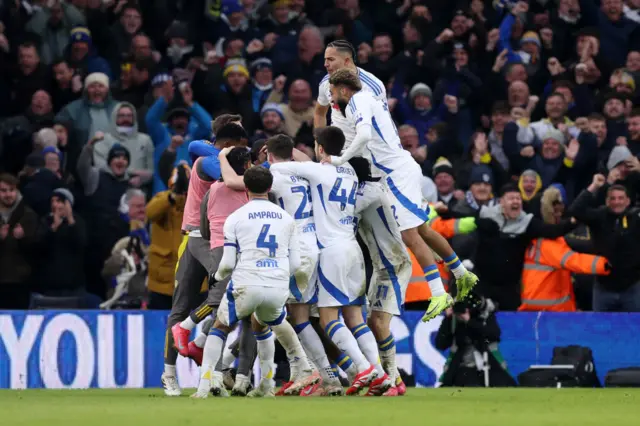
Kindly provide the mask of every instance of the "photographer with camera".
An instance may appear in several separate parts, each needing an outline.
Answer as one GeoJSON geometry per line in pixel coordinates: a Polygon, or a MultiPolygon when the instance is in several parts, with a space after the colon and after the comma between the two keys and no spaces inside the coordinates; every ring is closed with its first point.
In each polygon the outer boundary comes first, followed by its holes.
{"type": "Polygon", "coordinates": [[[453,307],[446,310],[446,315],[435,338],[435,347],[442,351],[450,349],[443,373],[439,380],[444,387],[501,387],[516,386],[516,382],[510,375],[498,348],[501,331],[495,315],[496,307],[492,301],[472,293],[465,301],[456,303],[453,307]]]}

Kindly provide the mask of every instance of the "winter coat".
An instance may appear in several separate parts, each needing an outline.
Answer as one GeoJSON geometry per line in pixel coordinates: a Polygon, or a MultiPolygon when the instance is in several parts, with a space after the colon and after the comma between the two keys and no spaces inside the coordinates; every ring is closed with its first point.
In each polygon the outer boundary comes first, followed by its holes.
{"type": "Polygon", "coordinates": [[[175,195],[174,201],[169,198],[171,191],[163,191],[154,196],[147,205],[147,215],[151,225],[151,244],[149,248],[148,260],[149,264],[148,289],[153,292],[170,296],[174,293],[175,270],[178,259],[178,250],[183,237],[181,230],[182,221],[186,196],[175,195]]]}
{"type": "Polygon", "coordinates": [[[5,216],[0,214],[0,227],[9,224],[9,231],[7,237],[3,240],[0,239],[0,285],[4,285],[8,284],[15,285],[19,284],[26,285],[31,277],[32,270],[30,261],[38,223],[38,219],[36,213],[26,205],[25,201],[19,193],[17,200],[5,216]],[[24,229],[24,237],[20,239],[13,238],[13,232],[18,224],[24,229]]]}
{"type": "MultiPolygon", "coordinates": [[[[87,95],[85,91],[80,99],[72,102],[66,106],[57,114],[55,118],[57,122],[69,122],[73,124],[72,131],[73,135],[71,135],[80,146],[84,146],[93,135],[89,133],[92,129],[92,123],[90,109],[94,108],[99,109],[105,109],[108,116],[110,117],[117,103],[109,94],[104,103],[98,106],[92,106],[89,102],[87,95]]],[[[110,128],[94,128],[93,132],[101,131],[105,133],[109,132],[110,128]]]]}
{"type": "Polygon", "coordinates": [[[53,216],[49,215],[42,219],[37,233],[38,249],[38,268],[36,269],[37,283],[36,290],[45,295],[49,292],[70,291],[84,289],[86,284],[83,263],[84,254],[88,244],[85,223],[80,216],[74,213],[75,224],[70,225],[65,218],[56,231],[52,230],[53,216]]]}

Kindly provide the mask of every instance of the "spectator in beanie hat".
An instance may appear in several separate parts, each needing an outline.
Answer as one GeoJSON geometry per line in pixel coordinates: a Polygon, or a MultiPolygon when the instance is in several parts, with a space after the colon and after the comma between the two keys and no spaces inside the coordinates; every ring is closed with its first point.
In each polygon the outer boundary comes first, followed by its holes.
{"type": "Polygon", "coordinates": [[[60,121],[73,123],[72,134],[73,139],[82,146],[88,142],[90,135],[94,135],[97,132],[108,132],[110,128],[110,117],[116,104],[112,98],[109,89],[109,78],[106,74],[100,73],[92,73],[87,76],[84,83],[84,92],[81,98],[74,101],[65,106],[55,117],[55,121],[60,121]]]}
{"type": "Polygon", "coordinates": [[[209,109],[214,111],[214,115],[217,116],[224,113],[241,115],[242,119],[243,125],[249,134],[253,134],[254,130],[259,126],[258,121],[258,115],[254,110],[254,90],[249,82],[250,75],[245,61],[240,58],[235,58],[227,61],[222,74],[223,78],[223,82],[220,86],[214,85],[208,87],[208,96],[212,101],[212,105],[209,109]]]}
{"type": "Polygon", "coordinates": [[[285,118],[281,107],[279,104],[271,103],[266,103],[262,109],[261,112],[262,129],[257,131],[254,140],[261,139],[267,139],[278,134],[284,133],[284,128],[283,124],[285,118]]]}
{"type": "Polygon", "coordinates": [[[438,196],[437,201],[443,202],[446,205],[451,209],[455,206],[463,194],[460,192],[456,198],[456,191],[453,165],[446,158],[442,157],[435,162],[433,169],[433,179],[437,189],[438,196]]]}
{"type": "Polygon", "coordinates": [[[259,113],[266,102],[273,88],[273,79],[272,62],[267,58],[259,58],[251,63],[252,85],[252,97],[253,109],[255,113],[259,113]]]}
{"type": "Polygon", "coordinates": [[[491,206],[496,203],[494,198],[492,189],[493,181],[493,173],[490,167],[484,164],[479,164],[474,166],[471,170],[469,181],[469,189],[465,194],[465,198],[454,206],[454,211],[461,216],[472,216],[479,210],[482,205],[491,206]]]}
{"type": "Polygon", "coordinates": [[[93,46],[91,32],[87,27],[81,26],[73,28],[70,33],[69,51],[67,57],[72,68],[76,69],[76,71],[81,70],[80,75],[85,76],[95,73],[101,73],[107,76],[108,80],[113,78],[112,71],[107,61],[103,58],[99,56],[93,46]]]}
{"type": "Polygon", "coordinates": [[[523,202],[523,210],[528,213],[532,213],[536,216],[540,216],[540,201],[542,185],[542,181],[539,174],[534,170],[528,169],[521,174],[518,180],[518,186],[523,202]]]}
{"type": "Polygon", "coordinates": [[[408,93],[408,97],[404,95],[404,76],[401,70],[395,77],[391,95],[390,103],[395,104],[393,111],[395,118],[400,122],[413,125],[416,129],[420,138],[421,145],[426,145],[426,135],[429,128],[442,120],[442,108],[433,109],[433,93],[430,87],[424,83],[418,83],[412,86],[408,93]]]}
{"type": "Polygon", "coordinates": [[[118,210],[121,202],[121,198],[130,186],[130,176],[127,171],[130,160],[130,153],[124,146],[117,144],[113,145],[109,151],[106,165],[100,168],[93,165],[94,145],[104,139],[104,134],[99,133],[84,147],[78,160],[78,175],[83,186],[86,203],[83,210],[83,215],[86,221],[88,236],[94,249],[86,257],[86,270],[90,287],[88,290],[104,298],[106,289],[105,284],[100,274],[104,263],[116,241],[122,236],[122,221],[118,210]]]}

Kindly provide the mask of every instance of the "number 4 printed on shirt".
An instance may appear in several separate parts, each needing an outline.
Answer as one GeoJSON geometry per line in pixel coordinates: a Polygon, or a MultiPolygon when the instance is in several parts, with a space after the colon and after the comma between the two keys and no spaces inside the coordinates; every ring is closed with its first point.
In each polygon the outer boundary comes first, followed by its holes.
{"type": "Polygon", "coordinates": [[[260,233],[256,244],[257,248],[265,248],[269,250],[269,257],[275,257],[278,246],[275,235],[268,235],[269,230],[271,226],[268,224],[264,224],[260,233]]]}

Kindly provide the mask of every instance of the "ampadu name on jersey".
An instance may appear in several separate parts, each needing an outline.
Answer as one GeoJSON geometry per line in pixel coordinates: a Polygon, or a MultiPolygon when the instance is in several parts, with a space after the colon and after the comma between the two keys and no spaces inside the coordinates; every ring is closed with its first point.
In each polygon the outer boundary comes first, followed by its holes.
{"type": "Polygon", "coordinates": [[[259,212],[250,212],[248,215],[248,219],[282,219],[282,214],[277,212],[269,211],[263,211],[259,212]]]}

